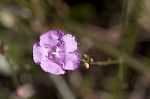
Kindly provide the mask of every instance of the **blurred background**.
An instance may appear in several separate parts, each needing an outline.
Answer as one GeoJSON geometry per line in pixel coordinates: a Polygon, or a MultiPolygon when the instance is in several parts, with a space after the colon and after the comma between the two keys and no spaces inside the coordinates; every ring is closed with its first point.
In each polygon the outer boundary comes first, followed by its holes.
{"type": "Polygon", "coordinates": [[[0,99],[150,99],[150,0],[0,0],[0,99]],[[48,74],[41,70],[40,66],[36,65],[33,61],[32,52],[32,47],[34,43],[38,41],[41,34],[52,29],[59,29],[67,33],[71,33],[76,36],[79,43],[80,53],[87,54],[95,60],[93,61],[106,61],[117,60],[118,64],[112,64],[104,66],[94,65],[90,65],[90,69],[85,69],[81,64],[77,70],[73,71],[69,71],[64,75],[57,76],[50,74],[48,74]]]}

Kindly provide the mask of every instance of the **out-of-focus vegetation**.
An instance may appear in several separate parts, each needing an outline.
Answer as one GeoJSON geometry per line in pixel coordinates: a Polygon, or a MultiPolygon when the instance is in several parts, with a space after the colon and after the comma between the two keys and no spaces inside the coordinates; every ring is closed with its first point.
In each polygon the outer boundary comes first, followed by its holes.
{"type": "Polygon", "coordinates": [[[150,0],[0,0],[0,99],[72,99],[150,99],[150,94],[150,48],[150,0]],[[89,69],[84,69],[81,64],[77,70],[73,71],[69,71],[64,75],[56,76],[43,72],[40,67],[33,62],[32,55],[32,47],[34,43],[38,41],[40,35],[51,29],[59,29],[65,32],[74,34],[78,39],[80,50],[81,53],[85,53],[91,56],[96,61],[118,60],[119,63],[105,66],[91,65],[89,69]]]}

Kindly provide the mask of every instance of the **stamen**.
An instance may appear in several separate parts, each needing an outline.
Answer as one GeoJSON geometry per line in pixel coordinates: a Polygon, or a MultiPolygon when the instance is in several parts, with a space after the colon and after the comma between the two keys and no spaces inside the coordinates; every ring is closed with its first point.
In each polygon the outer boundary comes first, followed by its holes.
{"type": "Polygon", "coordinates": [[[60,49],[56,48],[56,51],[52,52],[53,55],[59,55],[59,53],[60,49]]]}

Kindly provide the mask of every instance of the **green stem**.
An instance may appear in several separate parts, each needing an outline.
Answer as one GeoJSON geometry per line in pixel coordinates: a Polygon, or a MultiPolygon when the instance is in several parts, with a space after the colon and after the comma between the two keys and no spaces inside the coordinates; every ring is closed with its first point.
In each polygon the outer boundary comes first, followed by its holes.
{"type": "MultiPolygon", "coordinates": [[[[119,63],[119,60],[110,60],[106,61],[98,61],[94,62],[96,61],[92,62],[87,62],[88,63],[92,65],[97,65],[104,66],[108,65],[117,64],[119,63]]],[[[80,61],[85,63],[86,61],[87,60],[81,59],[82,60],[80,61]]]]}
{"type": "Polygon", "coordinates": [[[12,80],[15,87],[18,88],[20,86],[17,76],[16,72],[14,68],[14,66],[8,57],[5,56],[8,62],[11,67],[12,71],[12,80]]]}
{"type": "Polygon", "coordinates": [[[119,97],[116,99],[120,99],[123,94],[123,90],[122,86],[126,81],[127,76],[128,78],[128,68],[124,62],[125,61],[124,56],[125,58],[126,53],[132,55],[134,51],[135,46],[138,32],[138,24],[137,24],[139,13],[139,0],[125,0],[124,2],[123,15],[122,26],[123,30],[122,28],[122,33],[121,40],[122,38],[121,45],[121,49],[122,53],[120,57],[119,69],[118,70],[118,81],[119,81],[117,85],[118,86],[117,91],[118,94],[115,94],[119,97]]]}
{"type": "Polygon", "coordinates": [[[13,82],[15,87],[18,88],[20,85],[18,80],[17,77],[16,73],[14,72],[12,76],[12,80],[13,82]]]}
{"type": "MultiPolygon", "coordinates": [[[[124,80],[124,75],[125,75],[124,71],[125,67],[123,63],[124,63],[123,57],[120,56],[119,61],[118,77],[117,79],[118,83],[116,83],[117,85],[116,86],[116,90],[113,96],[117,99],[120,99],[122,94],[122,87],[124,80]]],[[[128,31],[129,27],[128,28],[129,22],[128,23],[129,17],[129,0],[125,0],[124,3],[123,7],[122,22],[122,32],[123,36],[122,34],[123,40],[123,41],[127,41],[125,40],[124,39],[124,35],[128,35],[126,34],[130,31],[128,31]]],[[[121,44],[123,45],[121,50],[127,47],[126,44],[121,44]]]]}
{"type": "Polygon", "coordinates": [[[124,70],[125,66],[124,68],[124,62],[123,57],[120,57],[119,59],[119,63],[118,76],[118,82],[116,88],[117,86],[117,94],[116,92],[117,99],[121,99],[120,98],[122,94],[122,88],[124,81],[124,70]]]}
{"type": "Polygon", "coordinates": [[[94,65],[98,65],[102,66],[103,64],[103,66],[115,64],[118,64],[120,62],[117,60],[110,60],[106,61],[100,61],[88,63],[94,65]]]}

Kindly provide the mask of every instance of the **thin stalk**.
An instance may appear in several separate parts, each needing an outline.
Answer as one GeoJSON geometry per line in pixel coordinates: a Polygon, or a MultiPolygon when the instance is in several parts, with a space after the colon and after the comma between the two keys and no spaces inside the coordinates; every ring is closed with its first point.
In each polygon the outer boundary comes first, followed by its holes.
{"type": "Polygon", "coordinates": [[[120,62],[117,60],[110,60],[106,61],[98,61],[89,63],[89,64],[94,65],[105,66],[114,64],[118,64],[120,62]]]}
{"type": "Polygon", "coordinates": [[[13,72],[12,76],[12,80],[14,84],[15,87],[18,88],[20,86],[17,76],[15,72],[13,72]]]}
{"type": "Polygon", "coordinates": [[[90,62],[86,60],[83,58],[82,57],[81,62],[91,64],[89,65],[94,65],[105,66],[115,64],[119,64],[119,60],[114,60],[100,61],[96,61],[90,62]]]}
{"type": "Polygon", "coordinates": [[[121,49],[122,55],[120,57],[120,62],[118,72],[118,78],[119,82],[118,91],[119,95],[118,99],[120,99],[123,94],[123,87],[122,89],[123,83],[125,83],[128,72],[128,68],[124,62],[125,58],[124,60],[125,53],[130,54],[128,55],[132,55],[134,50],[137,37],[138,31],[138,26],[137,21],[139,14],[139,0],[125,0],[124,3],[123,12],[122,29],[122,36],[121,49]]]}
{"type": "Polygon", "coordinates": [[[14,68],[14,66],[8,57],[5,56],[9,65],[10,65],[10,67],[12,70],[12,77],[11,78],[14,85],[16,89],[20,86],[20,84],[17,77],[16,72],[14,68]]]}
{"type": "MultiPolygon", "coordinates": [[[[123,59],[121,56],[120,59],[118,60],[120,60],[119,64],[118,75],[118,81],[119,81],[117,85],[115,86],[117,87],[116,91],[114,95],[116,99],[120,99],[122,94],[122,86],[124,82],[124,76],[125,72],[124,74],[124,68],[125,68],[123,64],[123,59]]],[[[128,24],[129,16],[129,0],[124,0],[123,11],[123,12],[122,16],[123,14],[122,19],[122,32],[124,38],[125,33],[126,35],[128,31],[128,26],[129,22],[128,24]]],[[[123,45],[122,49],[124,49],[125,45],[124,47],[124,44],[123,45]]],[[[123,40],[124,42],[123,43],[125,42],[123,38],[123,40]]]]}

